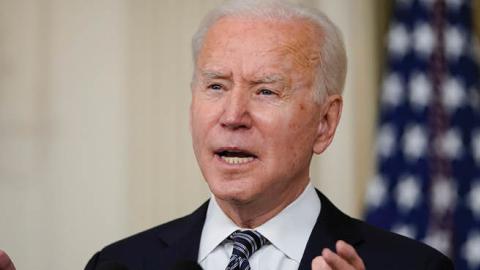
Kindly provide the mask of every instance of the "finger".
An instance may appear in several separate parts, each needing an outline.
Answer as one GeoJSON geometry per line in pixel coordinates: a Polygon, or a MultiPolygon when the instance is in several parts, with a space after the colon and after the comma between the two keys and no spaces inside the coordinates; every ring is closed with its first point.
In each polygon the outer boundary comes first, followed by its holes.
{"type": "Polygon", "coordinates": [[[323,257],[319,256],[316,256],[312,261],[311,269],[314,270],[332,270],[332,269],[326,262],[323,257]]]}
{"type": "Polygon", "coordinates": [[[3,250],[0,250],[0,270],[15,270],[13,263],[8,256],[3,250]]]}
{"type": "Polygon", "coordinates": [[[359,270],[364,270],[365,266],[362,259],[351,245],[341,240],[338,240],[336,244],[336,250],[337,254],[347,261],[350,264],[356,269],[359,270]]]}
{"type": "Polygon", "coordinates": [[[328,265],[333,269],[337,270],[352,270],[354,269],[352,265],[351,265],[344,259],[329,249],[325,248],[322,252],[322,256],[325,260],[328,265]]]}

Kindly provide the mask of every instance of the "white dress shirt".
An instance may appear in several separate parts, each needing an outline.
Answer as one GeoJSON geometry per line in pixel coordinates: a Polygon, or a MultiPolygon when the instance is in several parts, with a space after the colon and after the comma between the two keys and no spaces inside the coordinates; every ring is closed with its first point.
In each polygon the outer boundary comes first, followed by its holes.
{"type": "MultiPolygon", "coordinates": [[[[303,255],[308,240],[320,213],[321,205],[319,198],[312,184],[310,182],[300,196],[279,213],[265,223],[255,229],[268,239],[270,243],[264,246],[253,254],[249,259],[249,262],[252,270],[297,270],[303,255]]],[[[233,232],[240,229],[244,229],[237,226],[223,211],[219,206],[213,194],[209,203],[206,218],[201,237],[198,259],[198,263],[202,266],[204,270],[221,270],[225,269],[229,261],[233,247],[233,242],[226,239],[233,232]]]]}

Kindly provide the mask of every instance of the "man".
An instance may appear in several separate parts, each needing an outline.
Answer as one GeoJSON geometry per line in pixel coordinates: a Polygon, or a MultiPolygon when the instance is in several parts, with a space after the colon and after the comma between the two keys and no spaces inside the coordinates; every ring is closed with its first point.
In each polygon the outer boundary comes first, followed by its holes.
{"type": "Polygon", "coordinates": [[[119,262],[131,269],[170,269],[176,263],[183,260],[195,260],[205,269],[330,269],[454,269],[447,258],[431,248],[399,236],[376,229],[344,215],[310,184],[309,167],[312,155],[322,153],[332,141],[342,110],[342,93],[346,69],[346,56],[342,40],[336,27],[322,13],[281,2],[239,0],[228,2],[211,12],[204,21],[193,40],[195,68],[192,84],[192,95],[190,120],[194,152],[204,177],[213,195],[211,199],[190,215],[159,226],[108,246],[94,256],[85,268],[90,270],[107,261],[119,262]]]}

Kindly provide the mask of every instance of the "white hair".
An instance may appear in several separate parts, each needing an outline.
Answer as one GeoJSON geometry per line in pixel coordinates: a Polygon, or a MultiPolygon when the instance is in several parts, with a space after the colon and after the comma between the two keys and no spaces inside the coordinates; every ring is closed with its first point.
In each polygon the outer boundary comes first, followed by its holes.
{"type": "Polygon", "coordinates": [[[221,5],[208,13],[200,25],[192,40],[193,61],[196,63],[199,52],[201,50],[206,33],[209,31],[210,27],[223,17],[238,17],[259,18],[263,20],[280,20],[284,21],[295,20],[305,20],[311,23],[323,34],[318,45],[320,50],[320,58],[315,83],[314,99],[319,103],[325,95],[338,94],[342,94],[346,77],[347,59],[343,39],[340,31],[330,20],[326,15],[319,10],[289,3],[283,0],[227,0],[221,5]]]}

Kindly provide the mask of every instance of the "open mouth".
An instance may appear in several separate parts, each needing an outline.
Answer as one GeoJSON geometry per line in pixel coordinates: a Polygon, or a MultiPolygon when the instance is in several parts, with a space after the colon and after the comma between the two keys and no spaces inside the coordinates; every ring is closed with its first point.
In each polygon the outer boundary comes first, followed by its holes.
{"type": "Polygon", "coordinates": [[[249,152],[244,150],[231,149],[225,150],[227,149],[221,149],[217,151],[215,151],[215,155],[217,156],[224,161],[229,164],[237,165],[251,162],[257,158],[257,156],[252,153],[249,152]]]}

